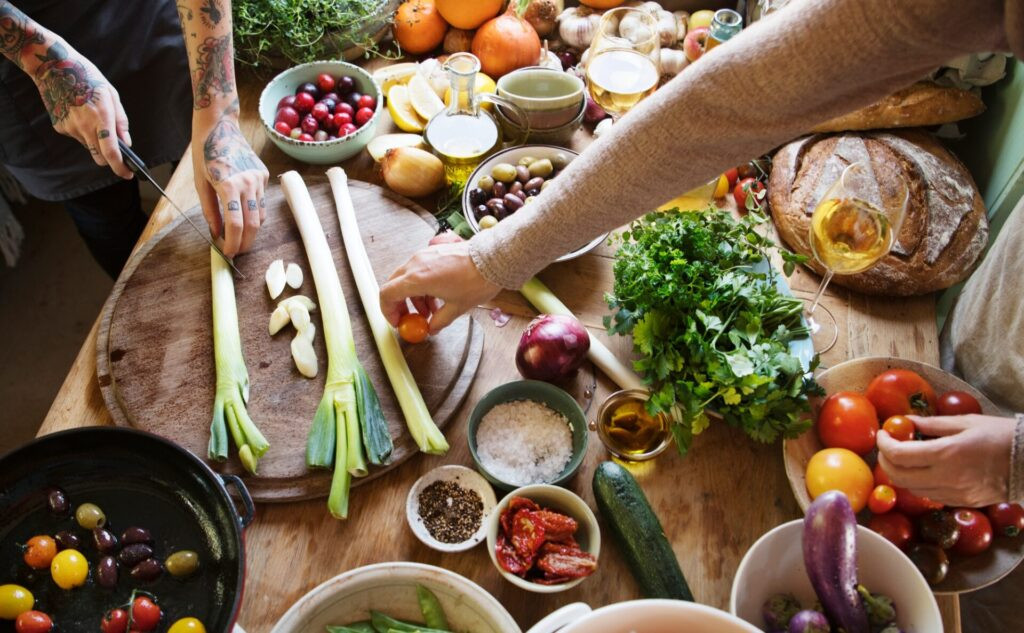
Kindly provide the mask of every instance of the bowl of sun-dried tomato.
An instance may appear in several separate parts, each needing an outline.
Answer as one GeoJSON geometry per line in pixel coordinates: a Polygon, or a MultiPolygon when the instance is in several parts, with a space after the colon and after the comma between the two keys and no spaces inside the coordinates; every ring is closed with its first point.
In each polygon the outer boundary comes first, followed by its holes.
{"type": "Polygon", "coordinates": [[[526,590],[541,593],[557,593],[574,587],[597,570],[600,547],[600,530],[594,513],[580,497],[567,489],[547,484],[538,484],[518,488],[499,501],[488,517],[487,543],[491,559],[501,575],[510,582],[526,590]]]}

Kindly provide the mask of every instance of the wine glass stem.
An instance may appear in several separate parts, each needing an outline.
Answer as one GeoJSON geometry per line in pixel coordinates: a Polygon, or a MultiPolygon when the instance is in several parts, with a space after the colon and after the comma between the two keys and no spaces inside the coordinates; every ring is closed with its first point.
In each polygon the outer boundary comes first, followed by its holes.
{"type": "Polygon", "coordinates": [[[820,283],[811,305],[807,312],[808,316],[812,315],[817,307],[824,292],[834,275],[833,270],[827,270],[820,283]]]}

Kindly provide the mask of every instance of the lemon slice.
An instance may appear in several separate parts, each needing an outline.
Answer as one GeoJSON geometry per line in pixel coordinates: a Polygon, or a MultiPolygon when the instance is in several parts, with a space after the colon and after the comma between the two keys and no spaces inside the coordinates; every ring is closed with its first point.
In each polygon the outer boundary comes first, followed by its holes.
{"type": "Polygon", "coordinates": [[[405,132],[422,132],[426,122],[420,118],[410,101],[409,92],[404,85],[394,85],[387,93],[387,107],[396,125],[405,132]]]}
{"type": "Polygon", "coordinates": [[[381,68],[375,71],[372,76],[381,86],[382,94],[387,94],[391,87],[397,85],[406,83],[412,75],[416,73],[418,64],[410,62],[406,62],[391,65],[381,68]]]}
{"type": "MultiPolygon", "coordinates": [[[[485,93],[495,94],[496,90],[496,85],[493,79],[481,72],[476,75],[474,83],[474,94],[478,95],[485,93]]],[[[451,88],[449,87],[445,90],[443,102],[445,106],[451,105],[451,88]]],[[[467,104],[466,103],[465,95],[461,95],[459,106],[464,108],[467,104]]],[[[483,108],[490,110],[493,105],[489,102],[482,103],[483,108]]]]}
{"type": "Polygon", "coordinates": [[[444,104],[431,87],[428,81],[421,74],[415,74],[409,79],[408,90],[409,99],[417,114],[423,119],[428,121],[435,115],[444,109],[444,104]]]}

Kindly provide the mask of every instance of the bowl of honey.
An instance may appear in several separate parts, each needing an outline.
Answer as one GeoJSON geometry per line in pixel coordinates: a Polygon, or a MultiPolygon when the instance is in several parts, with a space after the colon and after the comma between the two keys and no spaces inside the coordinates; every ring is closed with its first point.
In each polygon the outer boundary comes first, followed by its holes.
{"type": "Polygon", "coordinates": [[[598,409],[596,420],[591,423],[591,429],[596,431],[602,443],[614,456],[627,461],[644,461],[652,459],[664,451],[671,443],[670,421],[664,413],[650,414],[645,407],[650,394],[645,389],[628,389],[615,392],[608,396],[598,409]]]}

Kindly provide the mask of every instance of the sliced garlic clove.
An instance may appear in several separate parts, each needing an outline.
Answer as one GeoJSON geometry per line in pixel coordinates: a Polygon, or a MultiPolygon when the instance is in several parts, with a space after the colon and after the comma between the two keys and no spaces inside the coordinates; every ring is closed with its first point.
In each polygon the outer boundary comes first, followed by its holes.
{"type": "MultiPolygon", "coordinates": [[[[290,346],[293,360],[299,372],[304,376],[308,378],[315,378],[318,372],[318,361],[310,337],[303,333],[295,335],[290,346]]],[[[308,332],[313,326],[307,329],[308,332]]]]}
{"type": "Polygon", "coordinates": [[[285,276],[287,285],[293,289],[299,289],[303,282],[303,273],[301,268],[295,263],[289,263],[287,266],[285,276]]]}
{"type": "Polygon", "coordinates": [[[265,273],[265,279],[271,299],[276,299],[282,292],[286,283],[286,275],[283,260],[277,259],[272,262],[265,273]]]}
{"type": "Polygon", "coordinates": [[[305,307],[308,312],[316,311],[317,307],[315,303],[308,297],[303,295],[294,295],[283,300],[277,305],[282,306],[287,310],[288,304],[295,302],[301,303],[305,307]]]}
{"type": "Polygon", "coordinates": [[[271,313],[269,324],[269,332],[271,336],[276,334],[290,322],[291,318],[284,301],[277,306],[277,308],[271,313]]]}
{"type": "Polygon", "coordinates": [[[308,329],[311,325],[309,312],[301,302],[293,301],[288,303],[286,309],[292,324],[299,333],[301,333],[308,329]]]}

